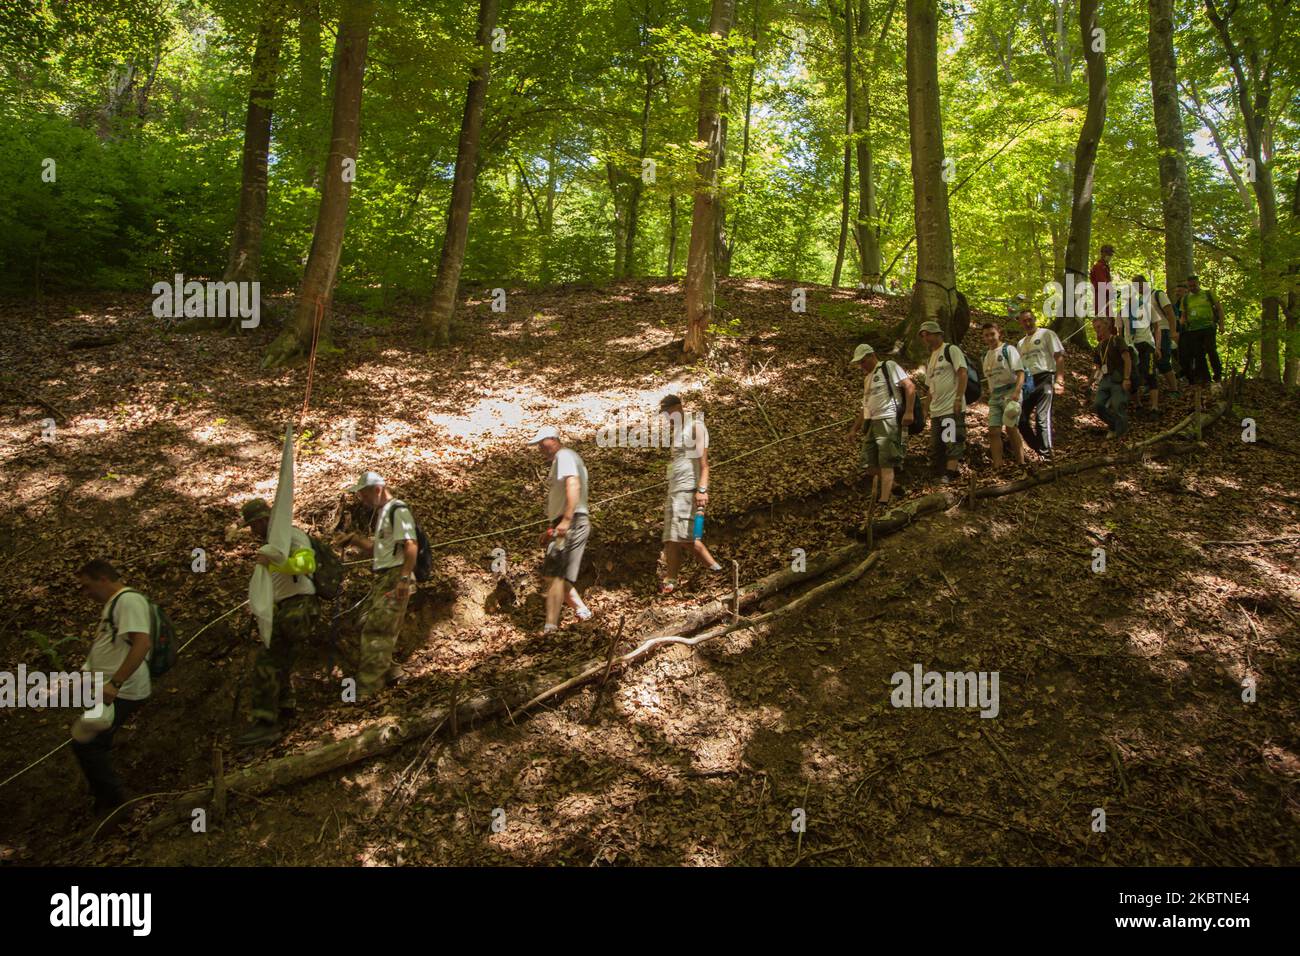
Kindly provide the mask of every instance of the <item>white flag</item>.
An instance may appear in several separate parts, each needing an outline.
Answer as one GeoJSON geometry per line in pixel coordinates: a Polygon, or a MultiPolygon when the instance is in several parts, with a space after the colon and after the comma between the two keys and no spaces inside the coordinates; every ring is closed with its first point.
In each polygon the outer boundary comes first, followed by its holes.
{"type": "MultiPolygon", "coordinates": [[[[276,492],[270,517],[266,543],[258,552],[267,555],[274,564],[283,563],[289,557],[293,512],[294,472],[292,423],[286,429],[276,492]]],[[[254,568],[249,587],[249,599],[250,607],[258,623],[260,636],[264,645],[270,647],[275,600],[272,573],[266,565],[258,564],[254,568]]]]}

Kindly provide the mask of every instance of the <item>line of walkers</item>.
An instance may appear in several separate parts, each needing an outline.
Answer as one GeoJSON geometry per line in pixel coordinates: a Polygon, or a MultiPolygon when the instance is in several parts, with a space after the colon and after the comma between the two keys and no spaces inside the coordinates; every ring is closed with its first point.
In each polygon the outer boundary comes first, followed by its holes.
{"type": "MultiPolygon", "coordinates": [[[[159,625],[170,631],[170,622],[144,594],[127,586],[113,564],[99,558],[84,565],[77,574],[81,586],[103,609],[82,671],[103,677],[105,713],[98,723],[80,719],[74,727],[73,751],[90,786],[97,814],[123,807],[127,796],[110,760],[114,734],[149,698],[159,650],[159,625]]],[[[334,547],[371,556],[372,584],[363,602],[355,700],[366,700],[405,675],[392,658],[415,583],[430,577],[432,553],[409,505],[394,496],[380,474],[366,470],[347,491],[356,495],[372,517],[368,535],[352,531],[335,540],[334,547]]],[[[235,741],[240,746],[269,745],[281,737],[284,723],[296,713],[292,673],[298,653],[308,646],[321,617],[321,598],[333,599],[339,590],[344,565],[329,545],[293,525],[288,554],[278,561],[260,549],[255,561],[272,571],[275,603],[270,644],[258,647],[251,678],[251,727],[235,741]]],[[[581,622],[593,617],[576,587],[590,533],[588,472],[580,454],[563,444],[556,429],[545,425],[530,440],[548,464],[545,509],[547,529],[542,534],[545,607],[544,635],[555,634],[566,605],[581,622]]],[[[712,574],[723,570],[703,542],[703,515],[709,499],[709,434],[701,416],[687,411],[678,395],[667,395],[659,405],[669,451],[662,537],[667,574],[658,592],[673,594],[684,559],[691,554],[712,574]]],[[[267,543],[272,508],[263,498],[244,503],[239,518],[259,546],[267,543]]]]}
{"type": "MultiPolygon", "coordinates": [[[[1004,341],[1002,326],[986,322],[981,329],[986,351],[977,369],[969,363],[960,346],[946,342],[939,323],[923,322],[919,334],[928,352],[924,374],[925,398],[898,361],[878,355],[870,345],[858,345],[850,361],[865,373],[862,404],[849,435],[863,435],[862,462],[869,475],[878,476],[877,501],[883,504],[902,492],[897,478],[905,453],[905,433],[917,434],[930,422],[930,472],[946,485],[956,480],[966,444],[966,408],[987,395],[991,466],[997,471],[1006,456],[1023,467],[1026,447],[1048,462],[1053,458],[1053,398],[1065,392],[1064,344],[1052,329],[1038,327],[1035,313],[1025,308],[1015,316],[1022,334],[1017,342],[1004,341]]],[[[1196,275],[1179,284],[1172,299],[1162,290],[1152,290],[1144,275],[1133,278],[1123,297],[1105,298],[1104,313],[1091,320],[1098,343],[1094,349],[1093,410],[1107,426],[1107,438],[1117,439],[1129,429],[1130,404],[1146,395],[1151,412],[1159,412],[1161,391],[1178,394],[1182,380],[1199,390],[1210,382],[1210,365],[1216,382],[1223,376],[1213,337],[1224,325],[1222,308],[1212,294],[1201,290],[1196,275]]],[[[1108,283],[1109,271],[1095,267],[1091,278],[1108,283]]]]}
{"type": "Polygon", "coordinates": [[[981,328],[986,350],[979,370],[972,368],[959,345],[946,342],[938,322],[923,322],[919,333],[929,353],[925,368],[926,399],[897,361],[879,356],[869,344],[858,345],[850,362],[865,372],[863,403],[849,434],[855,437],[867,429],[861,456],[868,473],[879,476],[878,501],[884,504],[901,491],[895,475],[905,456],[904,430],[917,435],[929,421],[931,471],[944,485],[957,479],[960,461],[965,457],[966,433],[965,410],[982,396],[982,382],[988,382],[990,450],[994,469],[1001,466],[1006,449],[1017,463],[1024,464],[1026,446],[1048,461],[1052,455],[1052,398],[1064,391],[1064,347],[1053,330],[1037,327],[1034,313],[1023,309],[1016,318],[1023,333],[1017,344],[1003,341],[1002,327],[988,322],[981,328]]]}

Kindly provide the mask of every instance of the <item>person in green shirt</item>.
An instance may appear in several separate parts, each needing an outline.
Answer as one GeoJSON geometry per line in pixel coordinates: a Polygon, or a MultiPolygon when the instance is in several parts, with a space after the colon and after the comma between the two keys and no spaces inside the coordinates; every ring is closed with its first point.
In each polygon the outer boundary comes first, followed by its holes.
{"type": "Polygon", "coordinates": [[[1215,297],[1207,290],[1202,290],[1195,274],[1187,277],[1187,293],[1180,302],[1180,310],[1183,333],[1180,339],[1180,350],[1184,350],[1189,379],[1194,389],[1198,390],[1210,382],[1209,354],[1214,345],[1214,333],[1224,329],[1224,318],[1221,306],[1215,297]]]}

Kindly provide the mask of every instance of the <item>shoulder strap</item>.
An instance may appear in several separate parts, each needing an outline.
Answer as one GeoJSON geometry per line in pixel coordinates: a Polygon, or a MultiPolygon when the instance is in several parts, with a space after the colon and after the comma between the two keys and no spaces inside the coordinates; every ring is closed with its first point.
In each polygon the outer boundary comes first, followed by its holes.
{"type": "Polygon", "coordinates": [[[116,606],[121,596],[129,592],[139,594],[143,593],[136,589],[127,587],[123,587],[113,598],[109,605],[107,616],[108,622],[113,632],[112,638],[115,640],[118,636],[115,623],[113,616],[116,606]]]}
{"type": "Polygon", "coordinates": [[[898,396],[887,367],[892,364],[890,360],[886,359],[880,363],[881,372],[886,382],[889,391],[891,395],[891,400],[897,402],[898,396]]]}

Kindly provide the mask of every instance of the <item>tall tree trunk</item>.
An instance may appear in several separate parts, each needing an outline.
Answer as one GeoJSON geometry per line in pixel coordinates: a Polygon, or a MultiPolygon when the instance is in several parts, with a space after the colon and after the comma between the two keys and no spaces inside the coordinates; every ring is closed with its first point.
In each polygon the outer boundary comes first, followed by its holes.
{"type": "Polygon", "coordinates": [[[500,0],[479,0],[478,25],[476,41],[480,56],[473,68],[467,92],[459,139],[453,186],[432,303],[424,318],[425,335],[437,346],[450,343],[450,325],[454,312],[466,246],[482,124],[490,75],[492,33],[497,21],[500,0]]]}
{"type": "Polygon", "coordinates": [[[331,349],[330,320],[332,296],[340,260],[353,179],[357,170],[360,133],[360,114],[369,36],[375,12],[376,0],[344,0],[338,33],[330,149],[324,166],[323,183],[311,248],[292,317],[268,350],[262,365],[274,368],[311,349],[314,335],[318,332],[318,348],[331,349]]]}
{"type": "MultiPolygon", "coordinates": [[[[858,254],[860,281],[869,288],[881,283],[883,266],[880,244],[876,193],[871,138],[871,64],[858,63],[858,85],[853,99],[854,127],[857,135],[856,154],[858,181],[858,205],[854,229],[858,254]]],[[[861,60],[869,46],[870,18],[870,0],[859,0],[857,31],[857,59],[861,60]]],[[[887,15],[885,27],[886,31],[891,17],[887,15]]]]}
{"type": "MultiPolygon", "coordinates": [[[[759,0],[754,0],[753,11],[751,64],[746,86],[746,90],[739,174],[736,195],[744,197],[746,184],[747,162],[749,149],[754,85],[758,61],[758,52],[760,29],[760,9],[759,0]]],[[[743,204],[733,214],[731,227],[727,240],[726,253],[727,275],[730,275],[731,266],[741,231],[743,204]]]]}
{"type": "Polygon", "coordinates": [[[1098,0],[1080,0],[1078,19],[1088,82],[1088,97],[1086,113],[1074,154],[1073,187],[1069,236],[1066,247],[1064,271],[1060,279],[1064,291],[1059,315],[1053,327],[1062,338],[1074,335],[1084,323],[1084,317],[1078,314],[1077,283],[1088,284],[1088,276],[1096,158],[1105,122],[1108,92],[1105,55],[1098,30],[1098,0]]]}
{"type": "Polygon", "coordinates": [[[271,135],[272,111],[284,30],[282,11],[277,4],[269,4],[264,10],[256,41],[251,70],[252,74],[245,127],[241,186],[232,240],[227,264],[223,274],[223,281],[256,281],[260,279],[260,266],[268,190],[268,158],[271,135]]]}
{"type": "Polygon", "coordinates": [[[1167,290],[1193,272],[1193,249],[1191,208],[1185,156],[1186,144],[1179,106],[1175,51],[1173,40],[1173,0],[1148,0],[1149,24],[1148,47],[1151,86],[1159,154],[1159,171],[1162,190],[1162,204],[1165,227],[1165,273],[1167,290]]]}
{"type": "Polygon", "coordinates": [[[618,185],[621,177],[612,161],[606,161],[607,182],[610,188],[613,213],[613,238],[614,258],[613,276],[616,280],[624,276],[624,260],[626,228],[626,222],[623,211],[620,207],[618,185]]]}
{"type": "Polygon", "coordinates": [[[854,125],[853,67],[853,41],[854,31],[852,0],[844,0],[844,37],[845,41],[844,64],[845,102],[844,116],[845,136],[843,171],[841,191],[841,218],[836,257],[831,284],[833,288],[838,288],[845,254],[849,225],[849,215],[852,173],[854,125]]]}
{"type": "Polygon", "coordinates": [[[670,194],[669,203],[669,228],[667,258],[667,278],[671,279],[675,278],[675,264],[678,236],[678,213],[677,198],[675,194],[670,194]]]}
{"type": "MultiPolygon", "coordinates": [[[[1234,6],[1224,18],[1213,0],[1205,0],[1206,12],[1222,42],[1232,71],[1233,83],[1242,117],[1247,157],[1254,167],[1253,188],[1259,215],[1261,281],[1265,293],[1262,299],[1260,350],[1262,379],[1274,382],[1281,382],[1279,327],[1280,301],[1278,291],[1283,285],[1277,243],[1278,211],[1271,167],[1263,147],[1271,102],[1272,58],[1263,66],[1257,56],[1251,56],[1253,81],[1246,76],[1242,55],[1233,39],[1229,22],[1234,6]]],[[[1288,15],[1284,4],[1269,2],[1269,37],[1280,37],[1283,27],[1279,17],[1288,15]]]]}
{"type": "MultiPolygon", "coordinates": [[[[1300,262],[1292,265],[1290,272],[1290,282],[1285,305],[1286,331],[1286,346],[1284,376],[1284,384],[1291,386],[1300,385],[1300,313],[1300,262]]],[[[1290,222],[1292,249],[1296,249],[1294,242],[1300,238],[1300,171],[1298,171],[1293,195],[1290,222]]]]}
{"type": "Polygon", "coordinates": [[[685,283],[685,296],[687,327],[684,343],[685,355],[701,358],[708,353],[707,330],[713,319],[715,290],[714,249],[716,238],[715,210],[721,137],[719,103],[726,54],[722,47],[728,37],[734,13],[734,0],[712,0],[709,30],[715,45],[715,52],[701,79],[697,125],[696,146],[703,149],[697,163],[690,242],[685,283]]]}
{"type": "Polygon", "coordinates": [[[321,22],[318,3],[313,0],[304,4],[298,22],[299,58],[299,108],[302,142],[306,161],[303,168],[305,186],[318,186],[317,159],[319,155],[320,125],[324,94],[321,64],[323,51],[321,33],[321,22]]]}
{"type": "Polygon", "coordinates": [[[542,246],[540,274],[542,284],[549,285],[553,280],[552,253],[555,200],[558,182],[557,159],[558,143],[556,134],[552,133],[547,154],[547,168],[546,199],[542,237],[542,246]]]}
{"type": "Polygon", "coordinates": [[[728,123],[730,104],[730,64],[728,59],[724,67],[723,81],[720,93],[720,109],[718,123],[718,136],[717,167],[715,177],[717,183],[714,212],[714,253],[716,274],[724,278],[730,275],[730,263],[728,257],[728,249],[726,217],[727,213],[727,197],[723,182],[723,171],[726,165],[727,153],[728,123]]]}
{"type": "Polygon", "coordinates": [[[917,258],[916,276],[905,337],[910,354],[918,357],[923,350],[918,337],[919,327],[924,321],[937,321],[952,340],[957,306],[955,269],[946,184],[943,178],[944,153],[938,76],[937,27],[937,0],[906,0],[907,39],[906,69],[917,258]]]}

